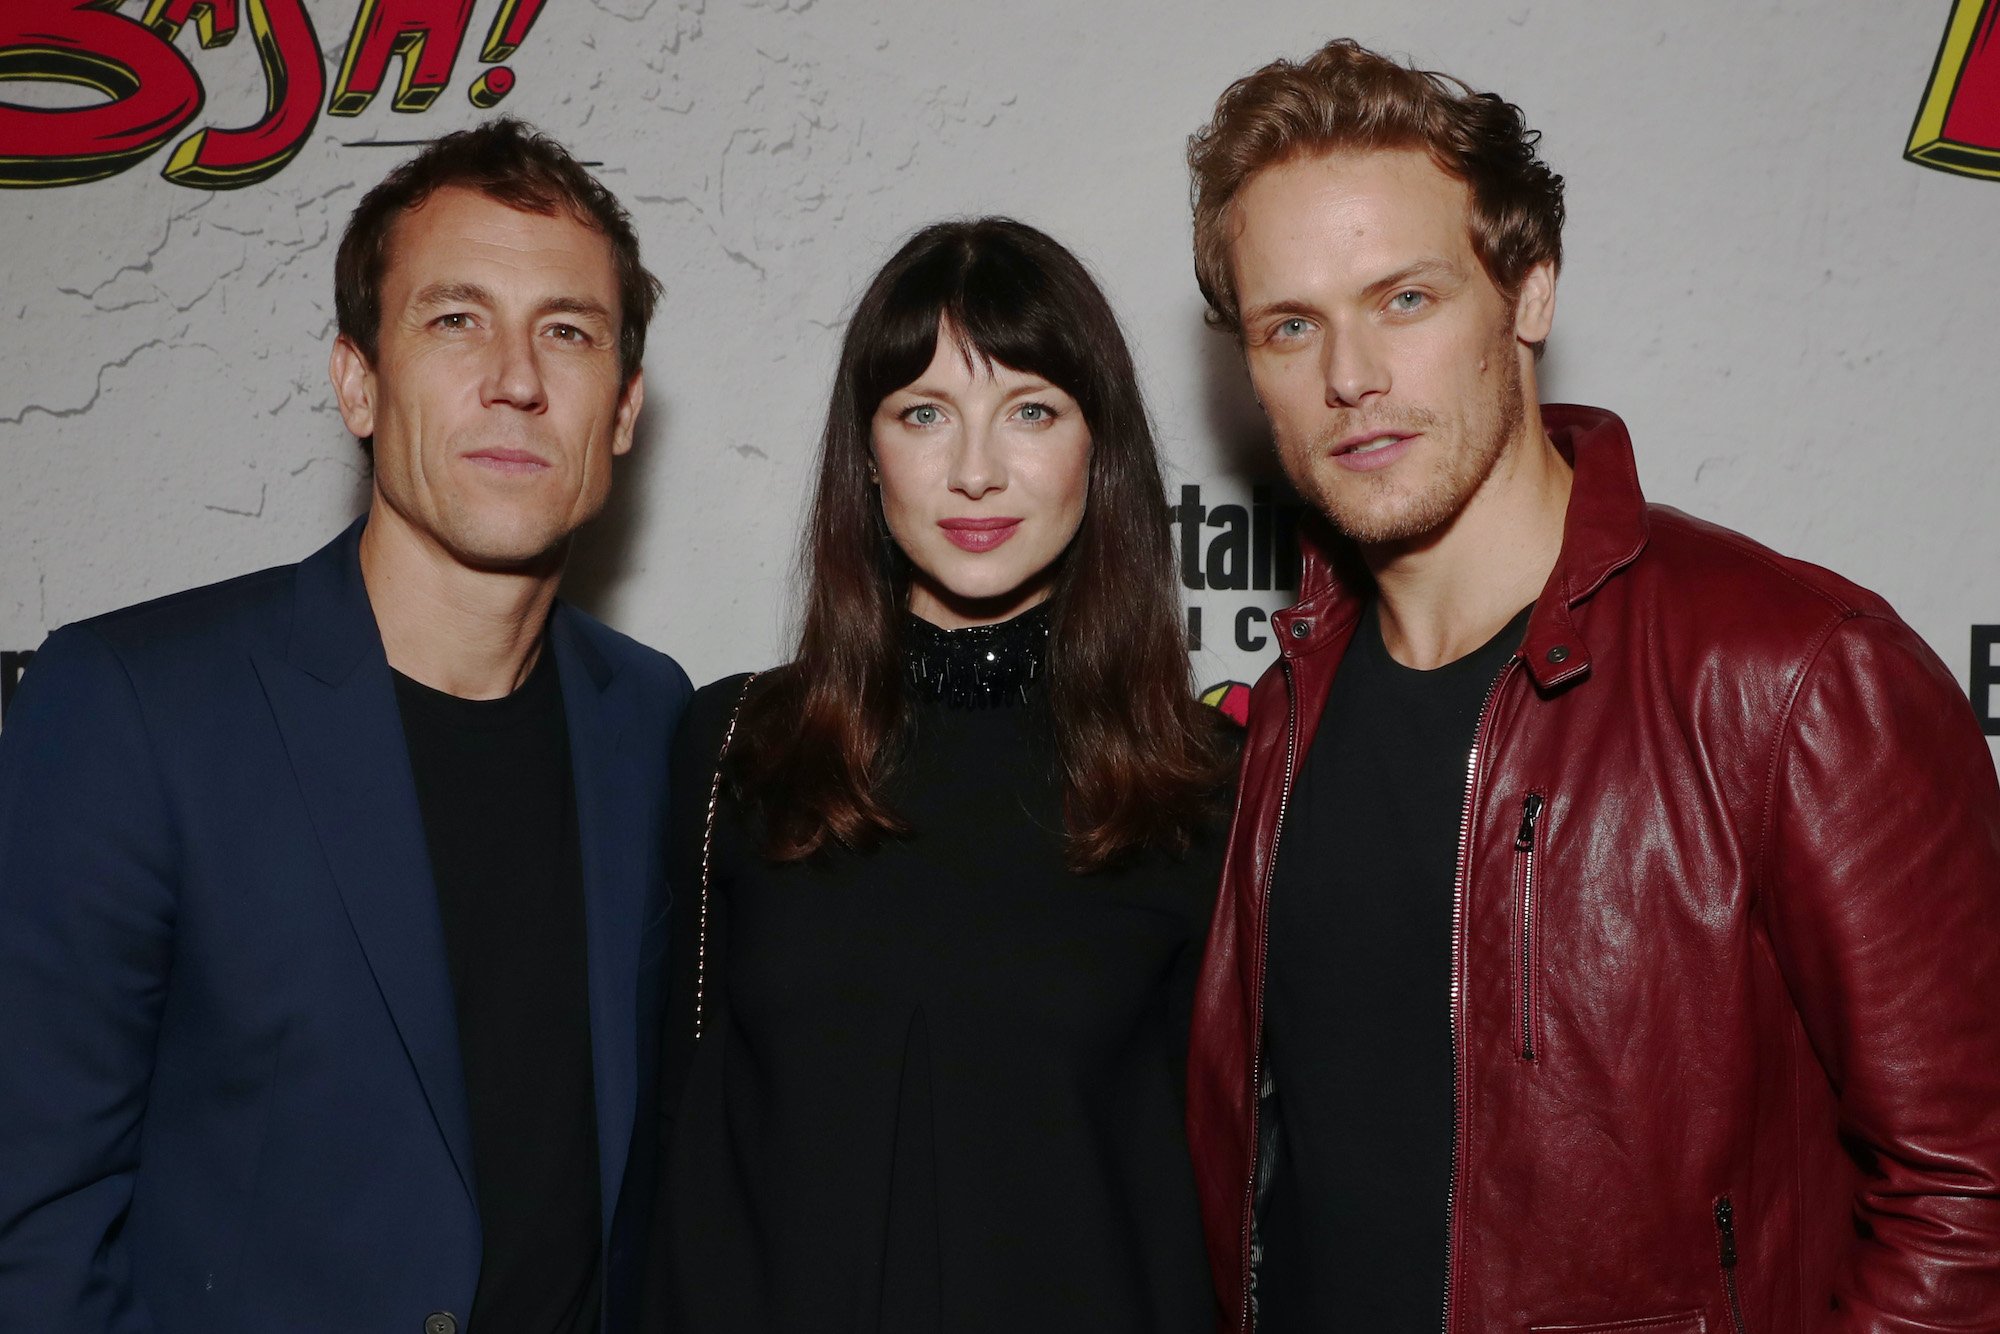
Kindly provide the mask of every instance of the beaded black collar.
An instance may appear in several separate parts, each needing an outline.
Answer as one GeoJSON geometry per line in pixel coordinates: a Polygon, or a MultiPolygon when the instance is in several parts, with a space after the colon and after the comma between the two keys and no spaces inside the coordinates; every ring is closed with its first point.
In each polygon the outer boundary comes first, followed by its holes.
{"type": "Polygon", "coordinates": [[[1045,669],[1051,618],[1046,601],[1005,621],[945,631],[917,616],[906,614],[904,628],[905,677],[913,693],[920,698],[933,699],[955,708],[978,708],[1023,702],[1045,669]]]}

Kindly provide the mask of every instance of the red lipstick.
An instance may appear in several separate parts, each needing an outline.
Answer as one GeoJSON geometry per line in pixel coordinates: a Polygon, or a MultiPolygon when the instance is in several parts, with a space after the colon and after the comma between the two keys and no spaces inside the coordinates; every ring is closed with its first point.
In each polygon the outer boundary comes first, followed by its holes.
{"type": "Polygon", "coordinates": [[[1017,532],[1022,521],[1020,517],[992,517],[988,518],[949,518],[938,521],[938,527],[943,530],[947,539],[966,551],[983,552],[997,548],[1017,532]]]}

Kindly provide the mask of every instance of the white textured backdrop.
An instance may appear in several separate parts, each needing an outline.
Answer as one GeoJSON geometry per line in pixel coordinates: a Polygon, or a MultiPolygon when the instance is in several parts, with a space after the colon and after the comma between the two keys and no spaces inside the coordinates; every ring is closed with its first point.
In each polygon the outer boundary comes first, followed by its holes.
{"type": "MultiPolygon", "coordinates": [[[[1208,504],[1242,500],[1273,469],[1229,342],[1204,330],[1189,261],[1183,142],[1232,77],[1345,33],[1520,102],[1569,186],[1570,226],[1544,397],[1612,406],[1632,426],[1648,491],[1884,592],[1967,683],[1971,626],[2000,621],[2000,483],[1991,457],[2000,386],[1993,364],[2000,183],[1946,175],[1901,158],[1952,8],[1951,0],[1498,0],[1209,3],[1204,0],[873,0],[551,0],[509,65],[519,81],[500,109],[534,120],[593,162],[630,208],[667,295],[647,356],[649,406],[610,514],[583,542],[571,592],[606,619],[678,656],[698,681],[772,660],[783,646],[800,501],[843,319],[857,288],[907,231],[941,215],[1004,211],[1046,228],[1081,253],[1103,280],[1131,335],[1170,466],[1169,499],[1195,483],[1208,504]]],[[[0,649],[27,650],[63,621],[306,554],[359,509],[366,485],[326,384],[333,246],[348,209],[400,154],[362,141],[419,139],[479,120],[466,95],[497,0],[479,0],[452,83],[427,112],[398,114],[385,93],[357,117],[322,116],[290,166],[250,188],[210,193],[161,178],[167,150],[110,179],[65,188],[0,190],[0,297],[8,316],[0,372],[0,649]]],[[[255,121],[264,77],[249,40],[203,51],[191,23],[179,42],[208,96],[189,129],[255,121]]],[[[1239,607],[1283,604],[1283,592],[1204,591],[1201,680],[1250,679],[1269,653],[1234,646],[1239,607]]],[[[333,79],[361,0],[306,0],[333,79]]],[[[47,108],[91,101],[73,88],[0,84],[5,100],[47,108]]]]}

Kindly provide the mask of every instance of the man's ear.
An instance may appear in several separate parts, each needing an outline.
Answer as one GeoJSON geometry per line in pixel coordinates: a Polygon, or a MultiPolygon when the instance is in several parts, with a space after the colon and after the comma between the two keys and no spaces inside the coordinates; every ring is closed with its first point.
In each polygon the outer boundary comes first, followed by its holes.
{"type": "Polygon", "coordinates": [[[336,338],[330,355],[329,374],[343,421],[350,433],[365,441],[374,435],[376,382],[374,373],[367,356],[343,333],[336,338]]]}
{"type": "Polygon", "coordinates": [[[1539,345],[1548,338],[1554,318],[1556,291],[1556,273],[1553,263],[1545,261],[1532,266],[1523,277],[1515,304],[1514,328],[1517,339],[1524,344],[1539,345]]]}
{"type": "Polygon", "coordinates": [[[629,452],[633,446],[636,422],[644,403],[643,371],[635,371],[621,391],[614,424],[612,451],[614,455],[621,456],[629,452]]]}

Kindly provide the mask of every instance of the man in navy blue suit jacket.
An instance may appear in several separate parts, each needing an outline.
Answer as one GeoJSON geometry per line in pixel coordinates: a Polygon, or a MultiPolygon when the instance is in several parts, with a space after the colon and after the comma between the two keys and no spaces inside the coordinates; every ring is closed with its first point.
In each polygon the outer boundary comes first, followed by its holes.
{"type": "Polygon", "coordinates": [[[661,836],[669,740],[689,688],[678,666],[555,600],[570,533],[599,510],[640,411],[643,340],[657,291],[619,204],[561,148],[506,120],[436,142],[363,199],[340,246],[332,375],[344,420],[374,458],[373,496],[364,519],[308,560],[89,620],[53,634],[25,678],[0,743],[0,1332],[583,1334],[627,1329],[646,1212],[665,922],[661,836]]]}

